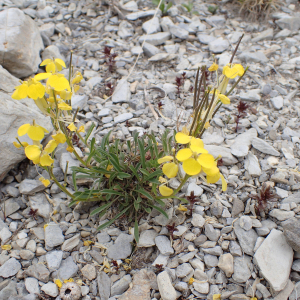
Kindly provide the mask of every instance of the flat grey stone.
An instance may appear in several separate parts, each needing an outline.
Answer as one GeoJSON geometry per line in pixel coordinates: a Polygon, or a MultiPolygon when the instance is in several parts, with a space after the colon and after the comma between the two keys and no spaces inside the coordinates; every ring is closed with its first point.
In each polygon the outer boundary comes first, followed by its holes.
{"type": "Polygon", "coordinates": [[[274,291],[277,292],[281,291],[286,285],[289,278],[291,268],[293,260],[293,250],[288,244],[283,233],[279,230],[273,229],[267,237],[263,242],[256,252],[254,256],[254,260],[261,272],[263,276],[268,282],[274,291]]]}
{"type": "Polygon", "coordinates": [[[155,10],[150,10],[146,11],[140,11],[131,13],[126,16],[126,19],[131,21],[138,20],[136,19],[152,16],[155,14],[155,10]]]}
{"type": "Polygon", "coordinates": [[[230,148],[222,147],[223,146],[209,145],[205,145],[205,149],[207,149],[211,155],[212,154],[216,159],[222,152],[222,156],[223,164],[227,166],[233,165],[237,163],[238,161],[231,153],[231,152],[230,148]]]}
{"type": "Polygon", "coordinates": [[[11,258],[5,262],[0,268],[0,276],[4,278],[12,277],[13,276],[21,269],[21,265],[18,260],[15,259],[15,258],[11,258]]]}
{"type": "Polygon", "coordinates": [[[203,33],[197,35],[197,36],[200,42],[200,43],[204,44],[208,44],[216,40],[217,38],[213,36],[205,34],[201,34],[203,33]]]}
{"type": "Polygon", "coordinates": [[[61,247],[61,250],[64,251],[70,251],[76,247],[77,247],[80,241],[80,234],[77,234],[75,235],[71,238],[67,240],[64,241],[61,247]]]}
{"type": "Polygon", "coordinates": [[[32,294],[39,294],[40,292],[39,284],[37,279],[32,277],[27,277],[29,278],[25,278],[25,286],[27,291],[32,294]]]}
{"type": "Polygon", "coordinates": [[[176,25],[170,27],[170,33],[174,35],[176,37],[184,40],[188,39],[189,33],[188,31],[178,26],[174,26],[176,25]]]}
{"type": "Polygon", "coordinates": [[[221,53],[228,49],[229,45],[229,42],[220,37],[220,38],[217,39],[213,41],[209,42],[208,47],[209,45],[209,50],[214,53],[217,54],[221,53]]]}
{"type": "Polygon", "coordinates": [[[174,249],[171,247],[171,243],[168,237],[166,236],[160,235],[155,238],[155,243],[159,250],[161,254],[166,255],[170,255],[174,253],[174,249]]]}
{"type": "Polygon", "coordinates": [[[253,268],[251,261],[251,259],[248,255],[244,255],[241,257],[234,257],[234,272],[232,276],[233,280],[237,282],[238,283],[245,283],[251,277],[251,273],[253,268]]]}
{"type": "Polygon", "coordinates": [[[131,113],[124,113],[120,115],[119,115],[114,118],[114,122],[117,123],[121,123],[126,121],[132,118],[133,118],[133,114],[131,113]]]}
{"type": "Polygon", "coordinates": [[[138,246],[141,247],[150,247],[155,246],[155,239],[158,235],[158,233],[154,230],[144,230],[140,235],[138,246]]]}
{"type": "Polygon", "coordinates": [[[72,95],[71,102],[73,110],[77,110],[77,108],[80,108],[81,109],[87,105],[87,103],[88,97],[85,95],[72,95]]]}
{"type": "Polygon", "coordinates": [[[157,277],[158,288],[162,299],[169,300],[176,300],[177,298],[177,294],[175,289],[172,284],[172,282],[169,275],[167,271],[162,271],[164,272],[159,273],[157,277]]]}
{"type": "Polygon", "coordinates": [[[153,45],[149,43],[145,42],[143,45],[143,50],[146,56],[151,57],[159,53],[163,53],[162,52],[160,49],[153,45]]]}
{"type": "Polygon", "coordinates": [[[160,31],[161,31],[160,24],[158,17],[155,17],[143,23],[142,28],[145,32],[146,33],[151,34],[156,33],[160,31]]]}
{"type": "Polygon", "coordinates": [[[130,90],[130,86],[126,79],[124,78],[119,81],[116,87],[112,96],[112,102],[114,103],[118,103],[129,102],[130,100],[131,95],[130,90]]]}
{"type": "Polygon", "coordinates": [[[255,52],[250,52],[244,51],[246,52],[242,52],[238,57],[239,59],[248,63],[254,62],[264,64],[268,62],[269,60],[265,55],[264,53],[259,51],[255,52]]]}
{"type": "Polygon", "coordinates": [[[249,152],[244,162],[245,168],[248,171],[249,175],[257,177],[261,175],[262,173],[259,162],[256,156],[250,152],[249,152]]]}
{"type": "Polygon", "coordinates": [[[63,251],[59,251],[55,250],[56,251],[48,252],[46,255],[46,260],[48,268],[50,271],[54,270],[58,270],[61,264],[63,256],[63,251]]]}
{"type": "Polygon", "coordinates": [[[101,271],[98,275],[97,280],[98,285],[98,289],[99,295],[101,300],[108,300],[110,296],[111,292],[111,280],[110,278],[105,272],[101,271]]]}
{"type": "Polygon", "coordinates": [[[53,248],[62,244],[63,244],[64,240],[64,236],[60,227],[56,224],[50,223],[45,229],[45,239],[46,247],[53,248]]]}
{"type": "Polygon", "coordinates": [[[25,195],[29,195],[37,193],[41,191],[44,191],[46,188],[41,181],[38,180],[26,179],[20,183],[19,188],[20,193],[25,195]]]}
{"type": "Polygon", "coordinates": [[[284,101],[282,96],[279,96],[271,98],[271,102],[274,108],[278,110],[282,109],[284,101]]]}
{"type": "Polygon", "coordinates": [[[25,271],[28,276],[33,277],[45,283],[47,283],[49,280],[50,273],[48,269],[42,264],[37,264],[39,263],[35,264],[34,264],[27,268],[27,270],[25,271]]]}
{"type": "Polygon", "coordinates": [[[255,137],[256,138],[253,138],[251,142],[253,147],[263,153],[275,156],[280,156],[280,153],[276,150],[270,145],[265,141],[259,138],[255,137]]]}
{"type": "Polygon", "coordinates": [[[115,260],[120,259],[125,259],[130,255],[132,251],[132,247],[131,242],[133,241],[133,237],[134,236],[122,233],[121,233],[115,241],[114,245],[110,246],[107,251],[107,256],[110,258],[115,260]]]}
{"type": "Polygon", "coordinates": [[[160,32],[158,33],[152,34],[147,36],[145,35],[144,35],[139,38],[139,42],[142,43],[143,43],[145,39],[145,43],[146,42],[155,46],[160,45],[164,43],[168,40],[170,39],[171,35],[169,32],[160,32]]]}
{"type": "Polygon", "coordinates": [[[77,274],[79,268],[78,267],[74,262],[72,256],[70,256],[63,260],[59,269],[58,270],[57,275],[58,273],[58,278],[62,280],[62,281],[67,279],[72,278],[77,274]]]}
{"type": "Polygon", "coordinates": [[[111,288],[111,296],[120,295],[124,293],[129,287],[130,282],[131,284],[132,279],[130,275],[128,274],[124,276],[119,280],[114,283],[111,288]]]}
{"type": "Polygon", "coordinates": [[[239,157],[243,157],[247,155],[249,151],[249,148],[253,139],[256,137],[257,137],[257,130],[254,128],[252,128],[239,135],[234,139],[235,141],[233,145],[231,147],[231,153],[236,156],[239,157]]]}

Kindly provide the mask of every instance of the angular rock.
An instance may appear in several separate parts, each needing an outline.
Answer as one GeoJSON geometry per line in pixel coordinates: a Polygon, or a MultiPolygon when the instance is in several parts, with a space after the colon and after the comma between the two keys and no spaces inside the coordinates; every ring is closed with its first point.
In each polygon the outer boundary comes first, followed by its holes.
{"type": "Polygon", "coordinates": [[[254,137],[251,142],[253,147],[263,153],[275,156],[280,156],[280,153],[276,150],[270,145],[265,141],[259,138],[255,137],[254,137]]]}
{"type": "Polygon", "coordinates": [[[20,84],[19,79],[12,75],[5,69],[0,65],[0,79],[1,77],[0,86],[0,90],[2,90],[5,92],[10,93],[14,91],[15,87],[19,85],[20,84]]]}
{"type": "Polygon", "coordinates": [[[40,264],[35,264],[33,265],[32,265],[25,271],[27,275],[35,278],[39,280],[40,281],[47,283],[49,280],[50,273],[49,271],[44,265],[40,264]]]}
{"type": "Polygon", "coordinates": [[[90,264],[86,264],[81,270],[82,275],[86,278],[91,281],[96,278],[96,269],[94,265],[90,264]]]}
{"type": "Polygon", "coordinates": [[[124,113],[120,115],[119,115],[114,118],[114,122],[117,123],[121,123],[126,121],[132,118],[133,118],[133,114],[131,113],[124,113]]]}
{"type": "Polygon", "coordinates": [[[258,34],[257,36],[252,39],[252,42],[257,42],[263,40],[269,40],[273,38],[274,31],[273,28],[270,28],[266,30],[259,33],[258,34]]]}
{"type": "Polygon", "coordinates": [[[216,54],[222,53],[223,52],[228,49],[229,45],[229,42],[220,37],[220,38],[217,39],[213,41],[208,44],[209,48],[210,51],[216,54]]]}
{"type": "Polygon", "coordinates": [[[256,232],[252,229],[251,229],[247,231],[241,228],[238,221],[237,220],[234,224],[234,231],[239,241],[239,243],[243,250],[246,254],[253,255],[254,253],[254,247],[258,236],[256,232]]]}
{"type": "Polygon", "coordinates": [[[130,90],[130,85],[125,78],[119,81],[116,87],[112,96],[112,102],[115,103],[129,102],[130,100],[131,95],[130,90]]]}
{"type": "Polygon", "coordinates": [[[0,268],[0,276],[4,278],[12,277],[13,276],[21,269],[21,265],[18,260],[15,259],[15,258],[11,258],[5,262],[0,268]]]}
{"type": "Polygon", "coordinates": [[[156,11],[154,10],[150,10],[146,11],[142,11],[134,12],[130,14],[129,13],[126,17],[127,20],[133,21],[138,19],[141,18],[152,16],[154,15],[156,11]]]}
{"type": "Polygon", "coordinates": [[[110,277],[103,271],[99,273],[97,278],[99,297],[100,295],[101,300],[108,300],[110,296],[111,286],[111,282],[110,277]]]}
{"type": "Polygon", "coordinates": [[[46,284],[42,286],[41,290],[46,294],[52,297],[56,297],[58,294],[58,287],[55,283],[51,282],[50,282],[46,283],[46,284]]]}
{"type": "Polygon", "coordinates": [[[227,166],[236,164],[238,161],[231,153],[230,149],[225,147],[212,145],[205,145],[205,150],[206,148],[209,152],[211,154],[216,158],[221,154],[222,156],[223,164],[227,166]]]}
{"type": "Polygon", "coordinates": [[[292,17],[288,16],[290,17],[280,18],[279,20],[275,21],[278,26],[282,29],[288,29],[292,31],[298,31],[300,28],[300,22],[299,17],[292,17]]]}
{"type": "Polygon", "coordinates": [[[31,208],[35,210],[36,208],[37,210],[37,215],[38,215],[46,219],[48,219],[52,210],[52,208],[46,197],[43,193],[39,193],[33,196],[29,196],[29,203],[31,208]]]}
{"type": "Polygon", "coordinates": [[[142,27],[145,32],[146,33],[151,34],[156,33],[160,31],[161,31],[160,26],[159,19],[156,17],[153,18],[143,23],[142,27]]]}
{"type": "Polygon", "coordinates": [[[168,273],[167,271],[164,271],[157,275],[157,279],[158,287],[161,297],[164,300],[176,300],[177,298],[177,294],[175,289],[173,286],[168,273]]]}
{"type": "Polygon", "coordinates": [[[162,52],[160,49],[153,45],[146,42],[143,45],[143,50],[146,56],[150,57],[154,57],[153,56],[162,52]]]}
{"type": "Polygon", "coordinates": [[[243,283],[248,281],[247,280],[251,277],[252,268],[253,269],[250,256],[245,255],[241,257],[234,257],[234,272],[232,276],[233,280],[239,283],[243,283]]]}
{"type": "Polygon", "coordinates": [[[256,137],[257,137],[257,130],[254,128],[252,128],[247,131],[237,136],[234,143],[231,147],[231,153],[236,156],[239,157],[243,157],[247,155],[249,151],[249,147],[251,144],[252,140],[256,137]]]}
{"type": "Polygon", "coordinates": [[[80,234],[77,234],[75,235],[71,238],[67,240],[64,241],[61,248],[62,251],[69,251],[73,249],[78,246],[78,245],[80,241],[80,234]]]}
{"type": "Polygon", "coordinates": [[[129,287],[130,282],[131,284],[132,279],[130,275],[128,274],[124,276],[119,280],[114,283],[111,288],[111,296],[120,295],[124,293],[129,287]]]}
{"type": "Polygon", "coordinates": [[[61,245],[64,241],[64,236],[60,227],[56,224],[50,223],[45,229],[45,239],[46,247],[54,248],[55,247],[61,245]]]}
{"type": "Polygon", "coordinates": [[[60,159],[59,164],[60,162],[60,167],[63,172],[65,172],[67,164],[68,161],[68,165],[67,174],[70,175],[72,174],[72,167],[78,167],[80,166],[80,162],[72,157],[71,155],[72,154],[68,152],[66,153],[62,153],[60,159]]]}
{"type": "Polygon", "coordinates": [[[275,218],[280,221],[283,221],[294,217],[295,213],[294,211],[287,211],[279,209],[274,209],[268,214],[271,216],[275,218]]]}
{"type": "Polygon", "coordinates": [[[133,237],[134,236],[122,233],[121,233],[115,241],[114,245],[110,246],[107,251],[107,256],[110,258],[115,260],[120,259],[125,259],[130,255],[132,251],[132,247],[131,242],[133,241],[133,237]]]}
{"type": "Polygon", "coordinates": [[[12,74],[19,78],[24,78],[36,72],[41,61],[40,52],[44,47],[42,39],[38,28],[35,22],[30,17],[26,15],[20,10],[16,8],[10,8],[0,12],[0,24],[6,24],[0,27],[0,44],[3,45],[0,49],[0,64],[12,74]]]}
{"type": "Polygon", "coordinates": [[[249,175],[255,176],[256,177],[260,176],[262,172],[260,166],[259,162],[256,156],[250,151],[246,157],[245,162],[244,160],[245,168],[248,171],[249,175]]]}
{"type": "Polygon", "coordinates": [[[254,258],[255,262],[259,268],[263,276],[269,283],[275,292],[279,292],[286,286],[290,273],[293,260],[293,250],[288,244],[283,233],[279,230],[273,229],[255,253],[254,258]]]}
{"type": "Polygon", "coordinates": [[[158,235],[158,233],[154,230],[144,230],[140,235],[138,246],[141,247],[150,247],[155,246],[155,239],[158,235]]]}
{"type": "Polygon", "coordinates": [[[45,187],[41,181],[37,180],[27,179],[25,179],[20,183],[19,188],[20,193],[25,195],[29,195],[37,193],[41,191],[44,191],[46,187],[45,187]]]}
{"type": "Polygon", "coordinates": [[[58,278],[62,280],[62,281],[73,277],[77,274],[78,270],[78,266],[74,262],[72,256],[70,256],[63,260],[61,265],[58,271],[58,278]]]}
{"type": "Polygon", "coordinates": [[[62,251],[58,251],[54,250],[56,251],[48,252],[46,255],[46,260],[49,271],[56,270],[59,268],[62,261],[63,256],[63,252],[62,251]]]}
{"type": "Polygon", "coordinates": [[[225,274],[227,277],[231,277],[234,271],[233,258],[233,257],[230,253],[226,253],[226,254],[221,255],[219,259],[218,267],[222,270],[223,270],[225,274]]]}
{"type": "Polygon", "coordinates": [[[292,218],[282,223],[285,237],[288,243],[296,252],[300,252],[300,222],[299,220],[295,218],[292,218]]]}
{"type": "Polygon", "coordinates": [[[155,46],[160,45],[164,43],[168,40],[170,39],[171,35],[169,32],[160,32],[158,33],[152,34],[147,36],[145,35],[144,35],[139,38],[139,42],[142,43],[143,43],[145,39],[145,43],[146,42],[155,46]]]}
{"type": "Polygon", "coordinates": [[[37,279],[36,278],[28,277],[29,278],[25,278],[25,286],[27,291],[32,294],[39,294],[40,292],[39,284],[37,279]]]}
{"type": "Polygon", "coordinates": [[[174,249],[171,247],[171,243],[168,237],[160,235],[155,238],[155,243],[159,250],[161,254],[166,255],[170,255],[174,253],[174,249]]]}
{"type": "Polygon", "coordinates": [[[265,55],[264,53],[259,51],[257,52],[248,52],[246,51],[242,53],[238,56],[239,59],[248,63],[254,62],[264,64],[268,62],[269,60],[265,55]]]}
{"type": "Polygon", "coordinates": [[[174,26],[176,25],[170,27],[170,33],[174,35],[176,37],[184,40],[187,39],[188,39],[189,33],[188,31],[178,26],[174,26]]]}

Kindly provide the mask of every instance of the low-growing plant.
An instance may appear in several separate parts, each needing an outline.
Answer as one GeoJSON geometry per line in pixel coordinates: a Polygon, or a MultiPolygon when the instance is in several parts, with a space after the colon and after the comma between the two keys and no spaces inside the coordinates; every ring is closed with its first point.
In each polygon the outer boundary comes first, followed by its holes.
{"type": "Polygon", "coordinates": [[[181,89],[184,85],[184,84],[186,77],[186,72],[184,72],[180,75],[182,76],[178,76],[175,78],[175,82],[177,90],[177,94],[179,95],[181,91],[181,89]]]}
{"type": "Polygon", "coordinates": [[[239,128],[239,123],[241,118],[243,118],[247,116],[247,110],[249,107],[249,105],[242,101],[239,101],[239,104],[237,106],[237,111],[238,111],[236,115],[235,113],[235,121],[236,125],[235,132],[237,132],[239,128]]]}
{"type": "Polygon", "coordinates": [[[194,4],[193,6],[193,2],[189,1],[191,2],[181,4],[188,12],[192,14],[199,15],[199,12],[198,11],[194,11],[193,8],[194,4]]]}
{"type": "MultiPolygon", "coordinates": [[[[190,177],[200,177],[205,184],[216,183],[221,179],[223,192],[227,187],[226,180],[220,172],[218,167],[221,156],[215,157],[207,151],[201,138],[203,133],[210,125],[212,119],[221,106],[230,103],[229,95],[243,77],[246,70],[241,65],[232,63],[237,47],[228,65],[223,68],[223,74],[219,76],[218,71],[218,66],[215,62],[207,69],[205,65],[197,71],[194,91],[193,114],[187,124],[178,132],[170,132],[166,131],[160,136],[134,133],[132,139],[122,142],[109,134],[104,136],[98,145],[94,136],[95,123],[87,128],[77,120],[78,108],[75,112],[72,108],[71,98],[78,90],[82,76],[80,72],[74,72],[70,58],[69,76],[59,73],[66,64],[60,59],[47,59],[40,65],[45,67],[46,72],[38,74],[28,80],[21,83],[13,93],[12,98],[18,100],[28,98],[33,99],[40,110],[44,115],[50,117],[54,128],[50,139],[45,146],[41,143],[48,131],[34,122],[30,124],[24,124],[18,130],[17,141],[13,144],[18,148],[23,149],[27,158],[34,164],[49,172],[50,180],[41,176],[40,180],[45,186],[49,186],[52,179],[63,192],[71,198],[70,206],[83,202],[93,202],[99,206],[92,211],[91,215],[105,216],[110,219],[99,226],[100,230],[112,224],[118,219],[127,216],[127,220],[134,224],[134,236],[138,242],[138,226],[140,218],[149,215],[154,208],[168,218],[164,210],[165,203],[164,199],[176,199],[185,203],[189,203],[186,199],[176,196],[190,177]],[[81,166],[71,168],[72,174],[71,178],[67,178],[68,170],[68,162],[66,162],[64,183],[59,182],[53,173],[54,155],[58,145],[64,145],[67,151],[74,154],[81,166]],[[212,85],[207,85],[207,72],[216,72],[216,82],[212,85]],[[86,179],[93,184],[88,188],[79,188],[76,181],[86,179]],[[180,182],[179,186],[173,190],[170,186],[170,179],[177,177],[180,182]],[[239,78],[227,93],[227,89],[230,79],[239,78]],[[31,144],[19,140],[25,134],[32,140],[31,144]],[[65,187],[68,183],[73,185],[74,193],[65,187]],[[40,82],[45,80],[45,86],[40,82]]],[[[108,58],[112,52],[106,50],[108,58]]],[[[184,212],[188,208],[180,207],[184,212]]]]}
{"type": "Polygon", "coordinates": [[[215,6],[212,5],[208,6],[208,11],[213,15],[215,15],[218,9],[218,6],[215,6]]]}
{"type": "Polygon", "coordinates": [[[271,11],[275,11],[276,10],[280,7],[281,3],[279,0],[237,0],[241,7],[239,11],[245,14],[251,16],[249,17],[253,19],[266,18],[268,17],[271,11]]]}
{"type": "MultiPolygon", "coordinates": [[[[162,0],[160,5],[159,7],[160,11],[161,9],[162,15],[166,15],[168,10],[172,7],[173,4],[172,1],[169,1],[168,4],[164,1],[166,0],[162,0]]],[[[159,5],[160,1],[161,0],[152,0],[152,3],[157,6],[159,5]]]]}
{"type": "Polygon", "coordinates": [[[101,58],[105,59],[105,61],[108,67],[109,72],[111,73],[115,70],[115,66],[116,62],[115,59],[118,55],[117,53],[113,53],[111,48],[107,46],[105,46],[103,52],[104,56],[101,58]]]}
{"type": "Polygon", "coordinates": [[[279,195],[278,195],[273,191],[271,190],[271,186],[265,183],[263,183],[262,187],[258,193],[254,195],[250,195],[250,198],[256,200],[255,211],[256,209],[256,214],[261,216],[265,216],[265,215],[271,207],[272,201],[273,203],[279,200],[280,199],[279,195]]]}

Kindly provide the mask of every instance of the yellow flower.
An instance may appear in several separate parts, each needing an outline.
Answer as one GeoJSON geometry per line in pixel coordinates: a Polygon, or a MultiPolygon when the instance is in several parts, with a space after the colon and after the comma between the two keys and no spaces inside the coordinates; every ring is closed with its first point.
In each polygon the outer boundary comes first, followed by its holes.
{"type": "Polygon", "coordinates": [[[60,92],[64,90],[66,90],[71,91],[69,83],[67,79],[65,78],[63,74],[59,74],[55,75],[51,75],[48,79],[47,82],[47,86],[48,86],[52,87],[55,91],[60,92]]]}
{"type": "Polygon", "coordinates": [[[66,142],[66,136],[60,131],[58,132],[54,135],[52,135],[52,137],[58,144],[60,143],[62,144],[66,142]]]}
{"type": "MultiPolygon", "coordinates": [[[[109,171],[114,168],[113,167],[112,165],[108,165],[106,169],[108,171],[109,171]]],[[[110,174],[105,174],[106,179],[107,178],[110,178],[110,174]]]]}
{"type": "Polygon", "coordinates": [[[64,280],[64,283],[73,282],[74,282],[74,279],[72,278],[67,279],[69,280],[64,280]]]}
{"type": "Polygon", "coordinates": [[[173,194],[173,190],[171,188],[167,187],[164,185],[160,185],[159,188],[159,192],[160,192],[162,196],[169,196],[173,194]]]}
{"type": "Polygon", "coordinates": [[[214,63],[207,69],[212,72],[213,71],[217,71],[219,67],[218,64],[214,63]]]}
{"type": "Polygon", "coordinates": [[[74,124],[73,122],[67,127],[71,132],[72,130],[72,132],[77,130],[77,128],[74,124]]]}
{"type": "Polygon", "coordinates": [[[163,178],[165,177],[160,176],[158,180],[159,180],[160,183],[167,183],[167,179],[163,178]]]}
{"type": "Polygon", "coordinates": [[[42,140],[44,137],[45,132],[48,133],[48,131],[44,128],[41,126],[34,124],[35,125],[25,124],[21,126],[20,126],[18,130],[18,135],[21,136],[25,135],[26,133],[32,140],[37,141],[42,140]]]}
{"type": "Polygon", "coordinates": [[[242,76],[244,73],[244,69],[242,65],[238,64],[229,64],[226,66],[224,66],[223,71],[223,73],[227,78],[232,79],[236,77],[237,76],[242,76]]]}
{"type": "Polygon", "coordinates": [[[61,288],[63,284],[61,280],[59,279],[55,279],[54,282],[58,287],[59,288],[61,288]]]}
{"type": "Polygon", "coordinates": [[[178,132],[175,136],[175,139],[177,143],[182,144],[186,144],[190,142],[192,137],[187,134],[182,132],[178,132]]]}
{"type": "Polygon", "coordinates": [[[12,246],[8,244],[6,245],[2,245],[1,248],[3,250],[7,250],[8,251],[12,249],[12,246]]]}
{"type": "Polygon", "coordinates": [[[72,80],[72,84],[76,84],[80,82],[83,78],[82,74],[80,72],[76,72],[76,73],[73,79],[72,80]]]}
{"type": "Polygon", "coordinates": [[[57,146],[56,140],[52,140],[48,142],[48,143],[42,152],[42,145],[38,146],[39,145],[30,145],[25,148],[25,154],[29,160],[30,159],[35,164],[39,164],[42,166],[50,166],[52,165],[54,161],[50,156],[49,154],[53,152],[57,146]]]}
{"type": "Polygon", "coordinates": [[[64,100],[70,100],[72,96],[72,92],[63,90],[64,91],[62,91],[59,93],[61,98],[64,100]]]}
{"type": "Polygon", "coordinates": [[[59,59],[57,58],[53,60],[49,59],[44,60],[40,65],[41,66],[46,66],[46,72],[49,73],[55,73],[57,71],[61,71],[63,67],[66,68],[65,62],[61,59],[59,59]]]}
{"type": "Polygon", "coordinates": [[[188,282],[189,285],[192,285],[195,280],[193,277],[191,277],[188,282]]]}
{"type": "Polygon", "coordinates": [[[46,188],[47,187],[50,185],[50,181],[49,180],[44,178],[45,177],[40,177],[39,179],[43,184],[46,188]]]}
{"type": "Polygon", "coordinates": [[[24,148],[28,146],[28,143],[26,142],[21,142],[21,144],[18,142],[14,141],[13,144],[16,148],[19,148],[24,147],[24,148]]]}
{"type": "Polygon", "coordinates": [[[72,107],[65,103],[66,102],[62,102],[58,104],[58,108],[62,110],[72,110],[72,107]]]}

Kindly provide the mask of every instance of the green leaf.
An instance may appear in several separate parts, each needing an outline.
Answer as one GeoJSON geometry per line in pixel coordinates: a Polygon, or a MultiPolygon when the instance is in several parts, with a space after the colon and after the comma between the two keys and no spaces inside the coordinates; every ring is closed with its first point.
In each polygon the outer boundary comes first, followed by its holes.
{"type": "Polygon", "coordinates": [[[163,12],[161,13],[165,13],[165,5],[163,1],[160,6],[160,10],[163,12]]]}
{"type": "Polygon", "coordinates": [[[141,188],[141,189],[136,190],[136,192],[137,192],[143,195],[149,199],[150,200],[154,200],[152,196],[145,190],[141,188]]]}
{"type": "Polygon", "coordinates": [[[109,221],[101,225],[97,228],[97,230],[101,230],[111,225],[111,223],[112,225],[114,221],[120,217],[129,210],[130,206],[129,206],[123,210],[112,219],[109,221]]]}
{"type": "Polygon", "coordinates": [[[152,0],[152,3],[157,6],[159,4],[160,0],[152,0]]]}
{"type": "Polygon", "coordinates": [[[90,136],[92,132],[95,127],[95,125],[93,122],[89,129],[86,133],[85,140],[84,139],[85,143],[86,145],[88,140],[88,139],[90,136]]]}
{"type": "Polygon", "coordinates": [[[147,181],[153,178],[154,177],[160,176],[162,173],[162,172],[160,169],[153,172],[154,173],[149,174],[149,176],[144,179],[147,181]]]}
{"type": "Polygon", "coordinates": [[[173,3],[171,2],[169,2],[166,8],[166,12],[167,11],[172,7],[173,3]]]}
{"type": "Polygon", "coordinates": [[[122,180],[123,179],[132,177],[131,176],[131,175],[127,173],[123,172],[119,172],[118,174],[117,172],[117,177],[122,180]]]}
{"type": "Polygon", "coordinates": [[[137,219],[135,219],[134,232],[135,239],[138,244],[139,241],[139,235],[138,224],[137,219]]]}
{"type": "Polygon", "coordinates": [[[103,138],[101,142],[101,145],[100,146],[102,150],[105,150],[106,146],[109,145],[109,137],[112,131],[109,131],[108,134],[106,134],[103,138]]]}
{"type": "Polygon", "coordinates": [[[161,184],[160,181],[155,178],[150,179],[146,180],[149,181],[149,182],[154,184],[159,185],[161,184]]]}
{"type": "Polygon", "coordinates": [[[129,167],[130,169],[133,173],[138,181],[140,182],[140,177],[137,172],[135,168],[133,167],[135,166],[130,165],[129,167]]]}
{"type": "Polygon", "coordinates": [[[155,209],[161,213],[167,218],[169,218],[166,212],[159,207],[152,205],[148,205],[151,207],[155,209]]]}
{"type": "Polygon", "coordinates": [[[108,194],[122,196],[125,194],[114,190],[108,189],[104,189],[100,192],[104,194],[108,194]]]}
{"type": "Polygon", "coordinates": [[[160,205],[164,207],[165,205],[165,203],[160,199],[156,198],[155,201],[159,203],[160,205]]]}
{"type": "Polygon", "coordinates": [[[147,176],[151,175],[150,174],[148,171],[142,168],[140,170],[141,173],[147,176]]]}
{"type": "Polygon", "coordinates": [[[109,160],[110,162],[113,166],[116,171],[120,172],[122,171],[120,167],[119,162],[117,158],[114,154],[110,153],[109,156],[109,160]]]}
{"type": "Polygon", "coordinates": [[[145,146],[144,141],[141,137],[141,139],[138,139],[138,145],[140,153],[140,157],[141,163],[143,168],[146,168],[145,152],[145,146]]]}
{"type": "Polygon", "coordinates": [[[148,207],[144,207],[144,209],[149,215],[151,213],[151,209],[148,207]]]}
{"type": "Polygon", "coordinates": [[[134,207],[136,211],[138,211],[140,207],[140,205],[137,201],[136,199],[134,202],[134,207]]]}
{"type": "Polygon", "coordinates": [[[175,197],[177,196],[171,198],[177,199],[184,203],[189,203],[187,199],[179,197],[175,197]]]}
{"type": "Polygon", "coordinates": [[[101,213],[103,211],[108,209],[113,203],[113,201],[110,202],[97,208],[93,210],[90,214],[92,216],[96,214],[101,213]]]}

